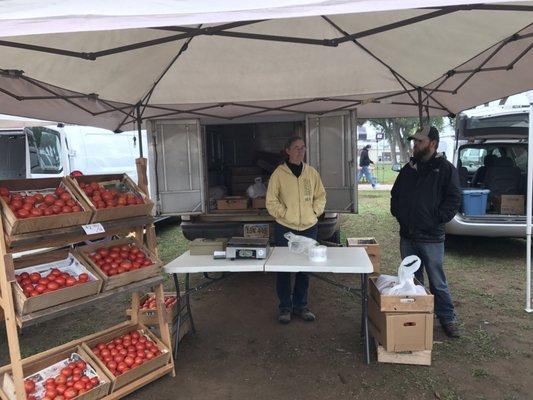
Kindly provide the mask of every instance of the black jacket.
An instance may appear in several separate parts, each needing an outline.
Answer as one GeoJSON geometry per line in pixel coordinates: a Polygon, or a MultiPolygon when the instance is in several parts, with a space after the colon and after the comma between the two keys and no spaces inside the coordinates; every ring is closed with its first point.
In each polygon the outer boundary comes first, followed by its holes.
{"type": "Polygon", "coordinates": [[[400,237],[423,242],[442,242],[445,238],[444,224],[450,221],[458,211],[461,203],[461,194],[459,180],[456,168],[439,154],[435,154],[427,163],[416,162],[412,160],[402,168],[395,182],[391,192],[391,214],[396,217],[400,225],[400,237]]]}
{"type": "Polygon", "coordinates": [[[368,166],[373,163],[370,159],[368,153],[368,151],[365,147],[361,152],[360,156],[359,165],[361,167],[368,166]]]}

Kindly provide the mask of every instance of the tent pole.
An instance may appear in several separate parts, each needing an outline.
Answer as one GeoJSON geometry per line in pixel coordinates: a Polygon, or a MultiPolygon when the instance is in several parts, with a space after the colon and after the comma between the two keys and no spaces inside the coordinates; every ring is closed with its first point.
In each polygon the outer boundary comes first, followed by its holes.
{"type": "Polygon", "coordinates": [[[423,110],[422,95],[422,91],[420,87],[417,87],[418,99],[418,105],[419,121],[419,125],[421,126],[425,125],[423,123],[423,110]]]}
{"type": "Polygon", "coordinates": [[[526,263],[526,312],[533,312],[531,301],[531,266],[532,258],[531,260],[532,230],[533,195],[533,181],[532,183],[533,175],[533,99],[531,99],[529,109],[529,123],[528,146],[528,169],[527,180],[528,184],[527,186],[526,229],[527,240],[526,263]]]}
{"type": "Polygon", "coordinates": [[[136,117],[138,134],[139,150],[139,157],[143,159],[143,153],[142,132],[142,120],[140,108],[140,104],[139,102],[136,106],[136,117]]]}

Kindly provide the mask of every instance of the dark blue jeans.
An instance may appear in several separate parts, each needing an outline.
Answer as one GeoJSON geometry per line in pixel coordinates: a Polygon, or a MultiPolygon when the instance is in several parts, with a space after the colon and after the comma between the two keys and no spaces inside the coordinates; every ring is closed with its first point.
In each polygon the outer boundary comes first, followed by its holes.
{"type": "Polygon", "coordinates": [[[443,268],[444,254],[444,242],[436,243],[427,243],[414,241],[402,238],[400,244],[401,257],[404,258],[410,255],[417,255],[421,260],[421,267],[415,274],[416,279],[423,283],[424,279],[423,271],[425,269],[429,279],[430,291],[434,295],[435,303],[435,314],[442,324],[456,322],[456,315],[450,292],[448,286],[443,268]]]}
{"type": "MultiPolygon", "coordinates": [[[[302,309],[307,307],[308,298],[309,276],[303,272],[299,272],[295,274],[294,290],[291,290],[291,272],[277,272],[276,290],[279,301],[279,309],[285,311],[290,311],[293,309],[302,309]]],[[[283,234],[289,232],[317,240],[317,233],[318,229],[317,224],[303,231],[298,231],[290,229],[275,222],[275,245],[287,247],[288,243],[283,234]]]]}

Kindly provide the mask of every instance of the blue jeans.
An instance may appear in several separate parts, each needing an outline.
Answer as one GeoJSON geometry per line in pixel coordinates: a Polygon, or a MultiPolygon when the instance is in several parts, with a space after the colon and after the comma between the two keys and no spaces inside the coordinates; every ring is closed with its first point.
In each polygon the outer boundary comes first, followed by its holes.
{"type": "Polygon", "coordinates": [[[400,244],[400,250],[402,259],[410,255],[417,255],[421,260],[421,266],[415,274],[416,279],[423,283],[424,279],[423,271],[425,269],[429,279],[430,291],[434,295],[435,303],[435,313],[441,324],[456,322],[456,314],[443,268],[444,254],[444,242],[436,243],[427,243],[414,241],[402,238],[400,244]]]}
{"type": "Polygon", "coordinates": [[[372,187],[375,187],[376,183],[375,178],[373,177],[371,172],[369,166],[362,166],[358,174],[358,182],[360,182],[363,176],[365,176],[368,182],[371,183],[372,187]]]}
{"type": "MultiPolygon", "coordinates": [[[[299,272],[295,274],[294,290],[291,290],[291,272],[277,272],[276,290],[279,301],[279,309],[283,311],[292,311],[292,309],[302,309],[307,307],[308,298],[309,276],[303,272],[299,272]]],[[[275,223],[275,246],[288,246],[288,241],[283,235],[288,232],[307,237],[317,239],[318,228],[317,224],[303,231],[298,231],[290,229],[280,224],[275,223]]]]}

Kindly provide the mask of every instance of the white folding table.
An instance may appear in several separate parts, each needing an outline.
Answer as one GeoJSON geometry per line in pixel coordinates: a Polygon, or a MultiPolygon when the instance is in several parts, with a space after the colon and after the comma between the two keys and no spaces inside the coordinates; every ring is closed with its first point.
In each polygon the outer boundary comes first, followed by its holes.
{"type": "Polygon", "coordinates": [[[195,330],[189,299],[191,292],[198,291],[228,276],[228,273],[241,272],[307,272],[314,276],[327,282],[351,291],[360,292],[362,301],[362,333],[366,358],[366,362],[370,363],[368,328],[368,274],[373,273],[373,266],[365,250],[357,247],[327,247],[327,262],[313,262],[308,259],[307,255],[291,253],[287,247],[276,247],[271,249],[266,259],[256,260],[239,259],[235,260],[223,259],[215,259],[209,255],[190,255],[189,250],[163,267],[167,273],[172,274],[176,288],[177,295],[180,300],[180,314],[178,318],[175,339],[174,354],[176,360],[179,341],[179,330],[181,311],[181,297],[179,280],[177,274],[185,274],[185,298],[188,316],[190,320],[192,332],[195,330]],[[315,274],[324,272],[331,273],[361,274],[361,285],[360,289],[351,288],[315,274]],[[203,273],[208,280],[207,282],[190,288],[189,273],[203,273]],[[220,278],[213,278],[208,275],[213,272],[219,272],[223,274],[220,278]]]}

